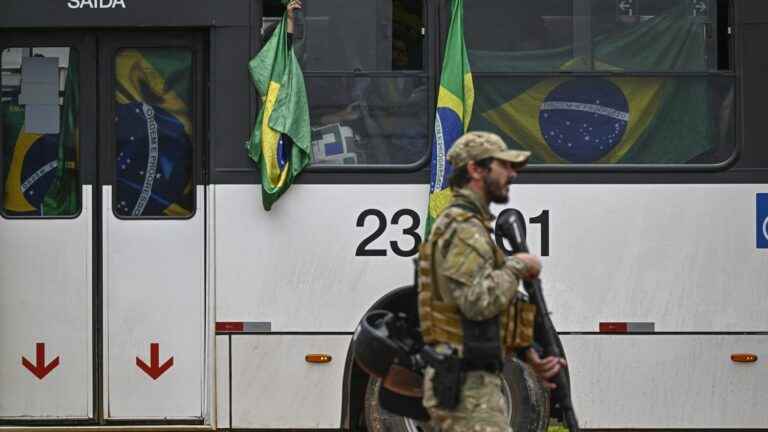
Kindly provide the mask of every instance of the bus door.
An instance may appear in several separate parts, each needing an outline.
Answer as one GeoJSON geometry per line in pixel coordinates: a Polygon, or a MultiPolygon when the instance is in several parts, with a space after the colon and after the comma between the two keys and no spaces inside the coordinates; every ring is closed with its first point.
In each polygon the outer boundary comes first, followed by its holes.
{"type": "Polygon", "coordinates": [[[99,139],[100,178],[101,248],[103,309],[104,415],[106,419],[194,419],[202,417],[204,377],[205,217],[205,192],[202,175],[203,111],[203,39],[200,33],[126,32],[99,36],[99,112],[102,118],[99,139]]]}
{"type": "Polygon", "coordinates": [[[202,128],[203,36],[195,33],[75,31],[0,35],[2,54],[2,95],[0,137],[3,203],[0,230],[0,389],[0,422],[16,424],[67,420],[85,423],[115,420],[201,421],[204,406],[205,334],[205,200],[202,171],[202,128]]]}
{"type": "Polygon", "coordinates": [[[97,273],[94,250],[95,216],[93,204],[96,159],[85,155],[95,155],[95,89],[88,84],[95,82],[95,39],[83,34],[4,34],[0,35],[2,71],[0,75],[0,144],[2,201],[0,223],[0,389],[0,419],[89,419],[95,416],[95,384],[94,281],[97,273]]]}

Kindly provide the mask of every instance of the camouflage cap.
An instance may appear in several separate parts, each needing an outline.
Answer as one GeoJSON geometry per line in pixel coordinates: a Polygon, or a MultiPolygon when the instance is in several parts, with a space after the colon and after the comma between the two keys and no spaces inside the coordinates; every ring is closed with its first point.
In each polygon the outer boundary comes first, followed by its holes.
{"type": "Polygon", "coordinates": [[[527,151],[513,150],[508,149],[502,138],[493,133],[478,131],[473,131],[465,134],[456,141],[446,156],[455,169],[465,165],[470,161],[476,161],[491,157],[493,158],[512,162],[515,169],[519,169],[526,165],[531,153],[527,151]]]}

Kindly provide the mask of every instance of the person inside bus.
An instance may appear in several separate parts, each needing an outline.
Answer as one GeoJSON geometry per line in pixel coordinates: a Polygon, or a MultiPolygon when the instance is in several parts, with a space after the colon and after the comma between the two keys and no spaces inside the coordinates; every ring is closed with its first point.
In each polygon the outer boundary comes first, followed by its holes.
{"type": "MultiPolygon", "coordinates": [[[[295,19],[294,15],[296,10],[304,8],[301,0],[291,0],[286,7],[287,11],[287,24],[286,26],[288,42],[288,47],[292,46],[295,23],[295,19]]],[[[267,43],[274,33],[279,23],[280,22],[273,22],[262,30],[261,46],[263,47],[267,43]]]]}
{"type": "MultiPolygon", "coordinates": [[[[357,78],[351,93],[355,99],[341,110],[323,115],[319,119],[321,124],[344,123],[358,125],[357,132],[363,136],[365,147],[359,149],[362,154],[362,163],[373,164],[408,164],[417,162],[425,153],[427,138],[427,120],[426,115],[427,89],[424,81],[413,77],[389,77],[385,78],[365,79],[357,78]]],[[[393,71],[416,69],[406,42],[395,34],[392,40],[391,67],[393,71]]]]}

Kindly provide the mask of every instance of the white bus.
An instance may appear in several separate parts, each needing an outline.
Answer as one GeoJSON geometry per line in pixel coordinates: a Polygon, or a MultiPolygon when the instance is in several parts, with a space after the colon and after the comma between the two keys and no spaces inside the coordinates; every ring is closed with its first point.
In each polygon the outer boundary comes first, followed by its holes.
{"type": "MultiPolygon", "coordinates": [[[[436,97],[451,0],[305,0],[304,33],[291,41],[304,70],[313,130],[313,163],[268,213],[261,206],[260,174],[244,149],[261,102],[248,76],[247,63],[262,46],[262,31],[284,13],[278,0],[3,0],[0,5],[0,174],[0,428],[94,427],[204,430],[299,429],[428,429],[426,425],[386,415],[371,398],[377,388],[351,359],[353,334],[360,318],[373,307],[399,311],[414,308],[412,284],[413,262],[426,220],[436,97]]],[[[512,187],[510,205],[526,215],[531,251],[542,256],[545,293],[568,356],[575,408],[583,429],[768,429],[768,313],[768,150],[763,107],[768,97],[768,63],[760,41],[768,39],[768,3],[751,0],[465,0],[465,35],[476,91],[471,128],[495,131],[512,147],[532,150],[534,159],[512,187]]],[[[546,403],[536,384],[510,380],[509,393],[519,430],[542,430],[546,403]]]]}

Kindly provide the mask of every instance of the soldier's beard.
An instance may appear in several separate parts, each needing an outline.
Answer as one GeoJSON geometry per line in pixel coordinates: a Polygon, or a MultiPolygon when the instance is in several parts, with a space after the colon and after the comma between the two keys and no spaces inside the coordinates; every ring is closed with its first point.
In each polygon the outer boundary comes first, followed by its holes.
{"type": "Polygon", "coordinates": [[[488,173],[483,177],[483,181],[485,194],[489,201],[490,202],[498,204],[504,204],[509,201],[508,190],[509,181],[495,178],[488,173]]]}

